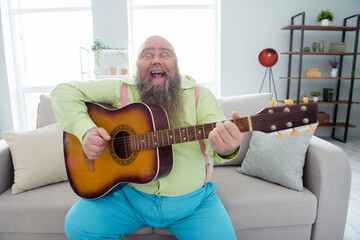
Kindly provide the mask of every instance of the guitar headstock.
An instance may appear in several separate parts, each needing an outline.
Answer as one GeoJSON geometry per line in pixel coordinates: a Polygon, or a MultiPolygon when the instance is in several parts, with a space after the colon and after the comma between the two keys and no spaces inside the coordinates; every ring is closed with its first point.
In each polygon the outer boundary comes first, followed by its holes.
{"type": "Polygon", "coordinates": [[[260,131],[267,133],[274,132],[306,125],[317,123],[318,108],[317,104],[311,103],[303,104],[285,106],[277,107],[266,108],[262,110],[257,114],[251,117],[252,125],[253,130],[260,131]]]}

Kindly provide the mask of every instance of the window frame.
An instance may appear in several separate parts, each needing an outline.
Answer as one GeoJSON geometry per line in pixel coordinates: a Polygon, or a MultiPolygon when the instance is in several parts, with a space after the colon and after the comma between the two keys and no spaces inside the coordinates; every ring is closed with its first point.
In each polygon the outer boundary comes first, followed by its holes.
{"type": "Polygon", "coordinates": [[[2,10],[1,8],[2,14],[3,29],[4,35],[5,57],[8,83],[9,87],[11,109],[12,113],[13,125],[15,130],[22,130],[29,129],[26,104],[26,94],[33,93],[37,94],[42,93],[50,93],[50,92],[56,84],[44,85],[26,85],[21,82],[20,60],[19,58],[18,39],[16,35],[16,25],[15,21],[16,15],[21,14],[47,13],[64,12],[88,12],[92,13],[92,6],[84,7],[70,7],[48,8],[20,8],[14,9],[12,6],[12,0],[1,0],[2,10]]]}

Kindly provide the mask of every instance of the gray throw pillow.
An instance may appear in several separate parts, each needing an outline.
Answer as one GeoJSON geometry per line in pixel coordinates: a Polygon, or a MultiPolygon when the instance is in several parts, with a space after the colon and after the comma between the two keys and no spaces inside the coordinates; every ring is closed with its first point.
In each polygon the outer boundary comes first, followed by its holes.
{"type": "MultiPolygon", "coordinates": [[[[282,135],[282,138],[277,138],[275,133],[265,133],[257,131],[252,132],[252,136],[249,144],[249,148],[242,164],[237,170],[239,172],[248,175],[261,178],[270,182],[276,183],[298,191],[303,191],[303,180],[302,180],[305,157],[313,132],[308,132],[306,126],[296,128],[299,132],[299,134],[294,136],[290,135],[291,129],[281,131],[282,135]]],[[[311,125],[316,128],[318,124],[311,125]]]]}

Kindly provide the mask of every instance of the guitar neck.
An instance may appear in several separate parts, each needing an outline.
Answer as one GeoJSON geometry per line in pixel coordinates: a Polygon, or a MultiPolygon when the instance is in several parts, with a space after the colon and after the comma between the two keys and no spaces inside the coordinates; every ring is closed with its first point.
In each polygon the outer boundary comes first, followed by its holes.
{"type": "MultiPolygon", "coordinates": [[[[298,105],[270,108],[264,109],[255,115],[230,120],[239,128],[241,132],[255,131],[260,131],[268,133],[310,124],[317,122],[317,104],[300,104],[298,105]]],[[[167,146],[174,144],[196,141],[208,138],[209,134],[216,126],[216,122],[208,123],[171,129],[167,129],[156,131],[139,134],[131,135],[125,137],[125,145],[132,151],[136,151],[144,149],[148,149],[167,146]]]]}
{"type": "MultiPolygon", "coordinates": [[[[208,123],[191,126],[187,126],[178,128],[168,129],[156,131],[133,135],[128,136],[126,142],[131,147],[132,151],[136,151],[141,150],[167,146],[175,144],[196,141],[206,139],[208,138],[209,134],[216,126],[216,122],[211,122],[213,123],[208,123]]],[[[249,122],[248,118],[243,117],[243,118],[229,120],[236,124],[236,125],[240,130],[241,132],[245,132],[249,131],[249,122]]]]}

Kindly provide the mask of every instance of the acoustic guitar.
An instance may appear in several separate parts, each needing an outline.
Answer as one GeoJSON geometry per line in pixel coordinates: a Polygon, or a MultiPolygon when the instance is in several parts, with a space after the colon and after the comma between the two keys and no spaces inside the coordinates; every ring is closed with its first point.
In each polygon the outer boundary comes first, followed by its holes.
{"type": "MultiPolygon", "coordinates": [[[[69,181],[75,193],[83,198],[92,199],[101,197],[110,191],[116,186],[120,187],[129,183],[146,184],[169,174],[173,166],[172,149],[172,144],[176,144],[207,139],[210,132],[216,126],[216,122],[170,129],[167,113],[161,106],[141,103],[130,104],[120,109],[111,109],[95,103],[86,103],[91,120],[99,127],[103,127],[111,136],[111,140],[107,141],[106,147],[99,158],[95,160],[89,160],[83,152],[82,145],[76,136],[69,133],[64,132],[64,143],[65,163],[69,181]]],[[[310,124],[317,122],[317,104],[301,104],[296,105],[268,108],[264,109],[256,115],[229,120],[235,123],[242,132],[257,131],[268,133],[310,124]]]]}

